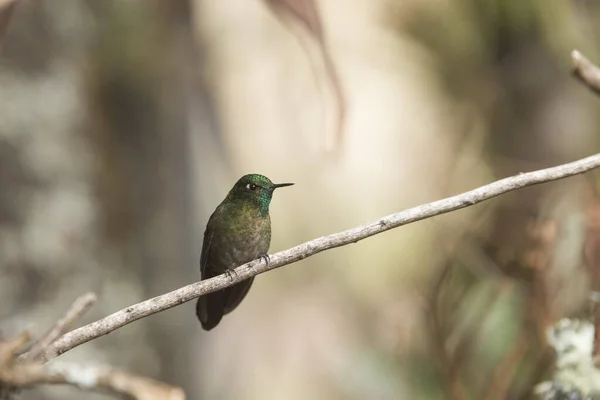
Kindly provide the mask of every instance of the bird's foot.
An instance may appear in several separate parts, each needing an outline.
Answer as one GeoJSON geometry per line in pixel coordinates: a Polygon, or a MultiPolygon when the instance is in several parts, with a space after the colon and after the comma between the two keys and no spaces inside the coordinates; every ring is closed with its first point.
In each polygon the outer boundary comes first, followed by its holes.
{"type": "Polygon", "coordinates": [[[237,271],[236,273],[235,269],[229,268],[225,270],[225,273],[230,280],[233,281],[233,278],[236,277],[237,277],[237,271]]]}
{"type": "Polygon", "coordinates": [[[263,259],[264,261],[267,267],[268,265],[269,267],[270,261],[270,256],[267,254],[260,256],[260,260],[262,261],[263,259]]]}

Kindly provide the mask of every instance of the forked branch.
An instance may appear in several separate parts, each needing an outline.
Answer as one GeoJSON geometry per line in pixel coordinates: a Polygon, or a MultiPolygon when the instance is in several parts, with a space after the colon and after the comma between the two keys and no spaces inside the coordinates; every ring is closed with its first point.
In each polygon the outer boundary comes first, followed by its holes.
{"type": "Polygon", "coordinates": [[[107,391],[117,394],[122,394],[137,400],[185,400],[185,394],[181,389],[147,378],[105,366],[92,366],[76,363],[61,363],[44,365],[38,362],[17,362],[17,355],[19,351],[29,340],[29,333],[24,333],[8,341],[0,341],[0,385],[6,390],[25,388],[41,384],[63,384],[75,386],[85,391],[107,391]]]}
{"type": "Polygon", "coordinates": [[[68,331],[74,323],[78,319],[93,306],[97,299],[96,295],[93,293],[86,293],[78,298],[71,306],[62,318],[57,321],[54,325],[43,337],[39,339],[25,355],[19,358],[19,362],[25,360],[32,361],[37,359],[44,353],[45,349],[49,346],[56,340],[68,331]]]}

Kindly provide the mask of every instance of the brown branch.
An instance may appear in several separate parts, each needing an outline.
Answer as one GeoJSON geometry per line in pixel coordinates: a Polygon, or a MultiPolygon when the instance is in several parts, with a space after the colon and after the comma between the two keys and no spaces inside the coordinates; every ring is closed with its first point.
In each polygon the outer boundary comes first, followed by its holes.
{"type": "Polygon", "coordinates": [[[600,293],[596,292],[592,292],[589,297],[589,301],[591,306],[591,321],[594,325],[594,332],[593,353],[592,355],[596,368],[600,367],[600,293]]]}
{"type": "Polygon", "coordinates": [[[460,378],[459,367],[455,361],[447,347],[447,338],[448,334],[445,321],[443,320],[444,310],[441,309],[443,285],[448,279],[452,269],[451,260],[447,259],[442,268],[442,272],[433,285],[428,297],[428,311],[430,327],[429,331],[430,337],[440,369],[446,389],[449,398],[453,400],[464,400],[468,399],[467,393],[464,385],[460,378]]]}
{"type": "Polygon", "coordinates": [[[205,294],[226,288],[254,276],[301,260],[327,250],[347,245],[404,225],[471,206],[500,195],[526,187],[561,179],[587,172],[600,166],[600,153],[574,162],[554,167],[509,177],[461,194],[412,208],[379,219],[370,223],[309,241],[289,249],[272,254],[267,261],[258,259],[242,265],[236,269],[232,276],[225,274],[209,279],[194,283],[162,295],[149,299],[116,312],[102,319],[79,328],[66,334],[49,346],[41,359],[49,360],[75,347],[109,333],[123,326],[140,319],[182,304],[205,294]]]}
{"type": "Polygon", "coordinates": [[[19,361],[28,361],[35,360],[40,357],[48,346],[68,331],[74,322],[77,320],[94,305],[97,300],[95,293],[87,293],[77,298],[62,318],[58,320],[52,328],[37,342],[33,346],[25,355],[19,357],[19,361]]]}
{"type": "Polygon", "coordinates": [[[595,93],[600,95],[600,68],[591,62],[577,50],[573,50],[571,54],[574,76],[595,93]]]}
{"type": "Polygon", "coordinates": [[[523,358],[526,354],[529,348],[530,344],[527,338],[525,331],[522,331],[517,338],[513,346],[504,357],[495,370],[490,382],[486,384],[487,388],[486,395],[481,398],[488,400],[500,400],[510,398],[509,393],[511,383],[523,358]]]}
{"type": "Polygon", "coordinates": [[[9,22],[13,13],[15,4],[16,4],[16,0],[0,0],[0,48],[1,48],[5,37],[9,22]]]}
{"type": "Polygon", "coordinates": [[[589,298],[590,312],[590,319],[594,326],[594,333],[593,356],[595,367],[600,368],[600,196],[595,185],[592,181],[589,186],[591,190],[588,191],[586,219],[587,224],[583,249],[584,263],[586,265],[591,291],[589,298]]]}
{"type": "Polygon", "coordinates": [[[23,333],[14,339],[4,342],[0,342],[0,386],[16,389],[26,388],[41,384],[68,384],[87,391],[107,390],[113,393],[126,395],[138,400],[185,400],[185,393],[179,388],[173,387],[157,381],[108,367],[92,366],[70,363],[62,363],[45,365],[38,363],[17,363],[17,353],[29,340],[29,333],[23,333]]]}
{"type": "Polygon", "coordinates": [[[549,370],[550,370],[555,359],[554,351],[546,344],[545,348],[532,365],[533,365],[533,369],[528,378],[526,383],[521,386],[525,389],[520,393],[514,396],[514,400],[528,400],[533,398],[533,392],[537,384],[547,375],[549,370]]]}

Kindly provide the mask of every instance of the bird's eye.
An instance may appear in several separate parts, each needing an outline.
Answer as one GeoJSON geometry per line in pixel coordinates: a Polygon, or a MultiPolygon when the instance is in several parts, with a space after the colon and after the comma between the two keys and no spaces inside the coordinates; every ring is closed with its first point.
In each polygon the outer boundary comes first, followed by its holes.
{"type": "Polygon", "coordinates": [[[253,184],[247,184],[246,187],[247,189],[252,190],[253,190],[253,191],[257,189],[257,185],[253,184]]]}

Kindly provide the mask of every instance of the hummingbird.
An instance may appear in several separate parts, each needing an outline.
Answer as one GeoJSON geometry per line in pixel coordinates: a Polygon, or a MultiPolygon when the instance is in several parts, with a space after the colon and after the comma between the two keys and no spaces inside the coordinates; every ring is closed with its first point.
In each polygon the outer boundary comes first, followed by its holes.
{"type": "MultiPolygon", "coordinates": [[[[266,257],[267,263],[271,236],[271,224],[269,208],[275,189],[293,185],[293,183],[285,183],[275,184],[267,177],[257,174],[247,174],[239,179],[210,217],[205,230],[200,260],[201,281],[224,273],[233,274],[236,267],[261,257],[266,257]]],[[[253,277],[226,288],[199,297],[196,306],[196,314],[204,330],[209,331],[218,325],[224,315],[234,310],[246,296],[254,280],[253,277]]]]}

